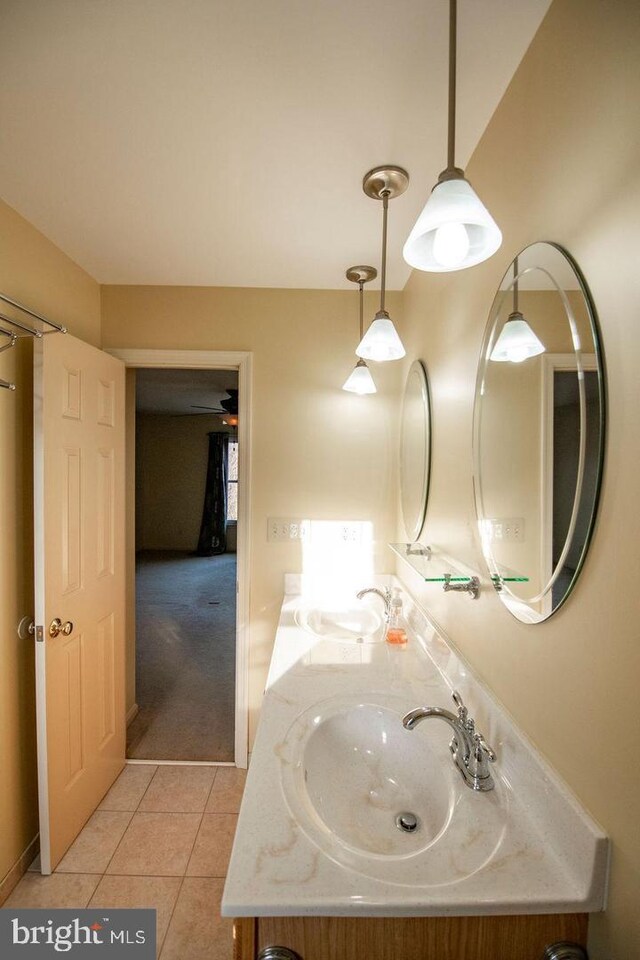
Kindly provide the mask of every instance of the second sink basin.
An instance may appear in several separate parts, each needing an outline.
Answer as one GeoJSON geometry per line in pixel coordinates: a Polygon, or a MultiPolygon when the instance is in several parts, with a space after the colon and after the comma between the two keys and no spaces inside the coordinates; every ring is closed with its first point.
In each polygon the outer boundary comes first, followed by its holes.
{"type": "Polygon", "coordinates": [[[332,608],[306,607],[299,608],[295,613],[295,620],[298,625],[308,632],[327,640],[366,643],[379,642],[384,639],[384,626],[382,616],[375,610],[363,604],[359,606],[337,606],[332,608]]]}

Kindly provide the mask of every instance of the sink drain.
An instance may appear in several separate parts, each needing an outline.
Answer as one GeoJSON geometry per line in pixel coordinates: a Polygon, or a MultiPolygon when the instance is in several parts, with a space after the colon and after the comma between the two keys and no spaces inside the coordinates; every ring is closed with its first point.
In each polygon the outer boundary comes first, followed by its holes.
{"type": "Polygon", "coordinates": [[[404,811],[398,814],[395,819],[395,823],[398,829],[404,832],[410,833],[414,832],[419,828],[420,824],[419,818],[414,813],[404,811]]]}

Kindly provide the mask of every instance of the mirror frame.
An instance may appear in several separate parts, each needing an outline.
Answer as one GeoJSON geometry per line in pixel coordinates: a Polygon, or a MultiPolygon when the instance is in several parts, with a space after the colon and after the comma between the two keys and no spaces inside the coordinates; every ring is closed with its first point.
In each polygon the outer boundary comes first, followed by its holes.
{"type": "MultiPolygon", "coordinates": [[[[546,621],[562,607],[574,589],[582,569],[592,538],[597,518],[602,488],[606,442],[607,399],[606,388],[606,368],[600,326],[594,302],[583,274],[575,260],[563,246],[553,241],[540,240],[527,245],[514,256],[501,279],[492,301],[484,331],[477,371],[473,410],[473,481],[474,499],[477,527],[480,537],[480,551],[497,594],[510,613],[522,623],[540,623],[546,621]],[[573,576],[561,600],[546,614],[536,614],[529,605],[533,600],[522,600],[512,593],[507,584],[499,580],[499,574],[494,556],[483,548],[480,526],[484,518],[482,488],[480,476],[480,440],[482,388],[495,331],[499,306],[511,287],[503,289],[505,282],[513,272],[514,260],[520,257],[532,247],[544,244],[555,249],[564,257],[575,276],[587,310],[595,357],[599,397],[599,410],[598,423],[599,431],[595,486],[586,534],[573,576]],[[531,616],[524,616],[524,609],[530,610],[531,616]]],[[[557,564],[540,596],[548,594],[557,578],[557,564]]],[[[566,293],[549,274],[558,292],[566,306],[566,293]]],[[[574,512],[576,512],[582,478],[579,479],[574,500],[574,512]]],[[[561,557],[571,540],[567,536],[561,557]]],[[[571,316],[566,318],[571,325],[571,316]]]]}
{"type": "Polygon", "coordinates": [[[431,401],[426,366],[420,359],[416,359],[410,366],[405,383],[403,397],[401,417],[399,466],[400,476],[400,504],[403,523],[409,542],[416,542],[419,538],[425,522],[431,475],[432,430],[431,401]],[[425,415],[424,419],[425,427],[425,468],[421,493],[421,506],[415,521],[410,529],[405,514],[403,488],[404,482],[403,457],[404,441],[406,428],[405,417],[405,410],[407,395],[407,389],[412,377],[418,375],[425,415]]]}

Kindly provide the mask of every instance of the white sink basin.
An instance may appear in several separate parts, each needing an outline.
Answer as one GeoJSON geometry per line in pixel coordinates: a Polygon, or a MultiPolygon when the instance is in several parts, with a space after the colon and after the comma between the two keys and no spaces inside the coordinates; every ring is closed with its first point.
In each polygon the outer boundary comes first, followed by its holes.
{"type": "Polygon", "coordinates": [[[281,757],[283,791],[294,818],[309,838],[334,860],[361,873],[394,883],[437,885],[453,882],[473,873],[491,858],[501,843],[506,821],[506,790],[499,788],[489,794],[475,793],[465,786],[453,765],[448,748],[449,732],[442,723],[423,724],[421,730],[406,731],[400,722],[407,706],[383,694],[362,701],[337,697],[318,704],[299,716],[289,731],[281,757]],[[396,825],[398,816],[407,813],[416,818],[418,826],[409,833],[396,825]]]}
{"type": "Polygon", "coordinates": [[[323,639],[344,642],[368,643],[381,642],[384,638],[384,625],[382,616],[375,610],[361,603],[361,606],[348,606],[323,609],[315,607],[302,607],[295,611],[295,622],[303,629],[323,639]]]}

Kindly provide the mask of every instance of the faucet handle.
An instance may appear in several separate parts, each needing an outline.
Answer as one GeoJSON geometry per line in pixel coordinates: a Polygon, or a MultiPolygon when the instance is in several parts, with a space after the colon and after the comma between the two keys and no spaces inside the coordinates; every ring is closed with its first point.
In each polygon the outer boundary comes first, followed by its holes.
{"type": "Polygon", "coordinates": [[[468,711],[463,701],[461,696],[458,691],[453,691],[452,698],[455,704],[458,708],[458,717],[461,722],[465,723],[468,715],[468,711]]]}
{"type": "Polygon", "coordinates": [[[496,758],[495,752],[487,742],[481,733],[475,733],[474,740],[476,747],[482,751],[490,762],[495,762],[496,758]]]}

